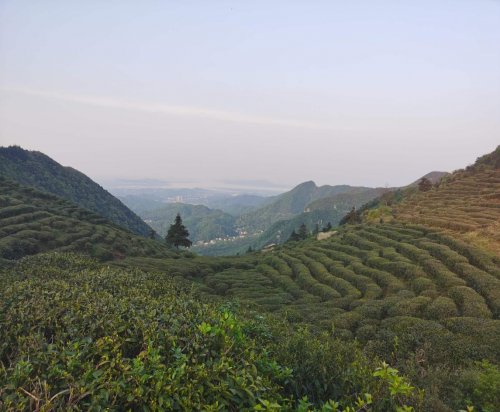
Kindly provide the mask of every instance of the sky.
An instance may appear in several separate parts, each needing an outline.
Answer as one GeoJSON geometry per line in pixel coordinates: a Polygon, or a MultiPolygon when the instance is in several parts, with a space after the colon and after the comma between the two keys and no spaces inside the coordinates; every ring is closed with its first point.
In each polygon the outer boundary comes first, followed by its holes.
{"type": "Polygon", "coordinates": [[[348,184],[372,186],[402,186],[433,170],[451,171],[473,163],[478,156],[493,151],[500,142],[500,0],[368,1],[292,1],[44,1],[0,0],[0,145],[17,145],[47,154],[63,165],[70,165],[98,181],[113,178],[150,178],[197,182],[264,180],[288,187],[312,179],[318,184],[348,184]]]}

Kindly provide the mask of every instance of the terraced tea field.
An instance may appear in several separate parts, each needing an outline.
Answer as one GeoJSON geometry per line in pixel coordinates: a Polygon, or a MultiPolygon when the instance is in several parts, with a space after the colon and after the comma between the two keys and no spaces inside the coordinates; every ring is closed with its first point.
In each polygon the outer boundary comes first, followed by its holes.
{"type": "Polygon", "coordinates": [[[0,258],[7,260],[13,260],[24,256],[46,251],[82,251],[102,259],[119,258],[126,255],[144,255],[160,257],[170,255],[165,246],[160,243],[135,235],[111,223],[106,219],[92,212],[77,206],[53,195],[30,188],[21,186],[13,182],[0,178],[0,258]]]}
{"type": "Polygon", "coordinates": [[[251,302],[266,310],[283,313],[293,322],[302,322],[332,331],[334,335],[346,338],[356,337],[362,341],[379,340],[386,341],[403,329],[413,328],[430,335],[434,333],[455,334],[474,340],[476,351],[494,352],[494,357],[500,358],[500,348],[495,340],[500,334],[500,263],[498,258],[421,226],[406,226],[399,224],[353,226],[340,231],[330,239],[323,241],[307,241],[296,247],[281,247],[265,254],[254,254],[254,261],[248,260],[248,269],[233,267],[207,274],[203,278],[202,293],[210,295],[218,295],[251,302]]]}
{"type": "Polygon", "coordinates": [[[458,235],[464,239],[491,250],[500,256],[500,168],[487,169],[481,170],[455,172],[451,177],[443,182],[439,187],[427,192],[421,192],[404,200],[395,210],[398,220],[438,227],[458,235]]]}

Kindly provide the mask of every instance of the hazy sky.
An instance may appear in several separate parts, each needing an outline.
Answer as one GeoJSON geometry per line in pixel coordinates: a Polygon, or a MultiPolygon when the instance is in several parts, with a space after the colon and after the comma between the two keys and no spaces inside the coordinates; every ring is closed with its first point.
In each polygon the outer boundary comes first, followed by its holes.
{"type": "Polygon", "coordinates": [[[413,1],[254,1],[0,1],[0,143],[38,150],[99,180],[108,177],[214,180],[264,179],[290,186],[309,179],[321,184],[402,185],[432,170],[451,170],[465,166],[500,143],[500,1],[487,0],[413,1]]]}

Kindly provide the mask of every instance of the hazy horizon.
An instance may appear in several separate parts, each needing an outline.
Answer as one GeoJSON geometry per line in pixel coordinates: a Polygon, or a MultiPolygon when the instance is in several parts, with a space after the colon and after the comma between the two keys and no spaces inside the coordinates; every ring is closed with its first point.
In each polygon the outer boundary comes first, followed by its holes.
{"type": "Polygon", "coordinates": [[[450,171],[465,167],[500,144],[500,2],[482,1],[364,2],[159,2],[87,2],[83,3],[19,1],[5,1],[0,4],[0,146],[16,145],[45,153],[63,165],[77,169],[99,182],[114,178],[212,182],[233,181],[266,181],[287,188],[311,179],[319,185],[402,186],[433,170],[450,171]]]}

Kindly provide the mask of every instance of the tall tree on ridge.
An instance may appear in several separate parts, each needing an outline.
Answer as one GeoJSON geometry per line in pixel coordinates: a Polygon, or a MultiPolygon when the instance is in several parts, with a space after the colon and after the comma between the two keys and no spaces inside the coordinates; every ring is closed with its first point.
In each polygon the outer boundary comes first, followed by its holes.
{"type": "Polygon", "coordinates": [[[180,214],[178,213],[175,219],[175,223],[170,226],[165,239],[168,246],[173,246],[178,250],[180,246],[188,248],[193,244],[189,239],[189,233],[185,226],[182,224],[182,220],[180,214]]]}

